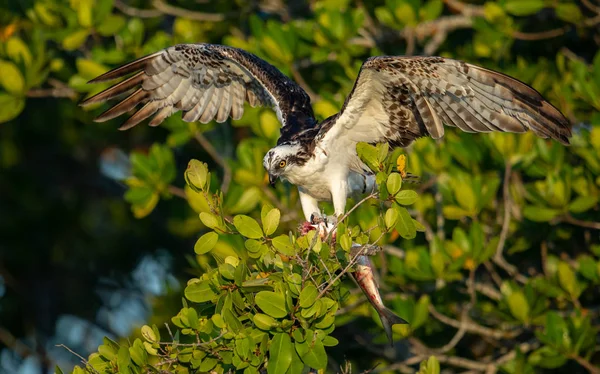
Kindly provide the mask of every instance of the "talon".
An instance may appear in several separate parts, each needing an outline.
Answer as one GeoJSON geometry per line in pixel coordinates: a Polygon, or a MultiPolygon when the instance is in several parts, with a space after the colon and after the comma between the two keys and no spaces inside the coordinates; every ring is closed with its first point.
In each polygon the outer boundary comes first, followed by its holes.
{"type": "Polygon", "coordinates": [[[326,219],[326,217],[324,218],[317,214],[313,213],[312,215],[311,213],[310,221],[313,225],[317,225],[325,221],[326,219]]]}

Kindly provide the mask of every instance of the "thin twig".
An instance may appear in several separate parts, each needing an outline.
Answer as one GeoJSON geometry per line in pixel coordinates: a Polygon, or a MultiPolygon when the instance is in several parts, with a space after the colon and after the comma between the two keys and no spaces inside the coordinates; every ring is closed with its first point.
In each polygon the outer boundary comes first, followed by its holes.
{"type": "Polygon", "coordinates": [[[214,22],[219,22],[223,21],[227,18],[235,15],[239,15],[239,12],[227,13],[209,13],[194,11],[187,9],[177,7],[169,4],[162,0],[153,0],[152,3],[155,8],[161,12],[169,15],[197,21],[214,22]]]}
{"type": "Polygon", "coordinates": [[[584,358],[578,355],[574,354],[575,355],[571,355],[568,357],[574,360],[580,365],[587,369],[589,373],[594,374],[600,374],[600,368],[594,365],[590,362],[584,358]]]}
{"type": "Polygon", "coordinates": [[[78,95],[76,91],[63,82],[49,77],[48,82],[53,88],[36,88],[28,90],[26,94],[27,97],[36,98],[44,98],[48,97],[63,98],[69,98],[75,100],[78,95]]]}
{"type": "Polygon", "coordinates": [[[504,214],[502,227],[499,240],[493,260],[494,263],[506,271],[518,281],[522,283],[527,283],[527,277],[519,273],[516,267],[506,261],[503,255],[504,248],[508,233],[510,221],[510,207],[511,203],[510,194],[510,179],[512,172],[512,165],[508,160],[505,165],[505,171],[503,183],[504,214]]]}
{"type": "Polygon", "coordinates": [[[224,173],[223,180],[221,187],[221,191],[222,191],[224,195],[227,191],[231,182],[232,174],[231,169],[227,163],[221,155],[217,151],[214,147],[202,133],[197,132],[193,135],[198,142],[217,164],[222,168],[224,173]]]}
{"type": "Polygon", "coordinates": [[[329,241],[329,240],[333,234],[331,233],[335,233],[337,228],[339,224],[345,220],[349,215],[361,205],[370,199],[378,196],[378,191],[373,190],[370,194],[366,196],[352,207],[350,210],[343,215],[337,219],[337,221],[329,232],[327,236],[324,241],[325,242],[329,241]]]}
{"type": "Polygon", "coordinates": [[[558,28],[541,32],[537,32],[531,33],[527,32],[515,31],[512,32],[512,36],[516,39],[524,40],[529,41],[535,41],[553,38],[563,35],[570,29],[570,26],[564,26],[559,28],[558,28]]]}
{"type": "Polygon", "coordinates": [[[459,321],[444,315],[436,310],[432,304],[429,304],[429,311],[434,318],[447,325],[459,329],[463,327],[466,332],[495,339],[511,339],[519,335],[521,332],[520,330],[508,331],[497,330],[483,326],[471,321],[459,321]]]}
{"type": "Polygon", "coordinates": [[[567,215],[562,216],[560,220],[560,221],[572,224],[577,226],[599,230],[600,230],[600,222],[594,222],[581,220],[574,217],[569,214],[565,214],[567,215]]]}
{"type": "Polygon", "coordinates": [[[187,196],[184,190],[178,187],[173,185],[169,185],[168,188],[169,193],[170,193],[175,196],[179,197],[185,200],[187,200],[187,196]]]}
{"type": "Polygon", "coordinates": [[[598,14],[600,14],[600,6],[593,4],[591,1],[587,0],[582,0],[582,4],[590,10],[598,14]]]}
{"type": "Polygon", "coordinates": [[[165,14],[160,11],[155,9],[141,9],[133,7],[127,4],[120,0],[115,0],[114,3],[115,8],[116,8],[123,13],[131,17],[144,18],[152,18],[159,17],[165,14]]]}
{"type": "Polygon", "coordinates": [[[366,246],[362,246],[360,250],[356,251],[356,253],[351,259],[345,268],[330,282],[322,289],[316,299],[317,300],[321,298],[335,282],[339,280],[342,276],[346,274],[351,267],[355,264],[359,256],[363,255],[366,251],[369,246],[365,245],[366,246]]]}
{"type": "Polygon", "coordinates": [[[470,4],[466,4],[458,0],[443,0],[444,3],[450,8],[461,13],[462,14],[468,16],[474,16],[485,17],[485,11],[483,6],[472,5],[470,4]]]}
{"type": "Polygon", "coordinates": [[[61,347],[65,349],[72,354],[79,358],[86,368],[92,371],[93,373],[100,374],[93,366],[89,364],[89,362],[83,357],[65,345],[63,344],[58,344],[57,347],[61,347]]]}
{"type": "Polygon", "coordinates": [[[497,290],[491,285],[476,282],[474,285],[475,290],[488,297],[493,300],[499,301],[501,298],[501,293],[497,290]]]}

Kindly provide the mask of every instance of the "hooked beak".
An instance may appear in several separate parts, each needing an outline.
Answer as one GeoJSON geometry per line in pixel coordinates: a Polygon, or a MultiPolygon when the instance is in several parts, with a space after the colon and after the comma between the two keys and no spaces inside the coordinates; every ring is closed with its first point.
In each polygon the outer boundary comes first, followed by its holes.
{"type": "Polygon", "coordinates": [[[271,185],[271,186],[275,186],[275,184],[277,180],[277,176],[270,173],[269,174],[269,181],[271,185]]]}

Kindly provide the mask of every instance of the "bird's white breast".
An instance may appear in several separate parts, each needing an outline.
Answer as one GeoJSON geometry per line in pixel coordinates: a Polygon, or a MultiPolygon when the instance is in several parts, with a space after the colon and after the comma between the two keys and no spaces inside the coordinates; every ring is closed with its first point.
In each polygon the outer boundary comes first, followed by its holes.
{"type": "Polygon", "coordinates": [[[295,167],[293,171],[286,175],[286,179],[293,184],[299,187],[303,191],[319,201],[331,201],[332,197],[331,192],[333,186],[337,186],[340,180],[346,179],[347,191],[348,196],[355,196],[370,192],[374,186],[374,176],[370,175],[365,175],[352,171],[348,161],[351,156],[347,150],[325,151],[317,147],[314,155],[302,166],[295,167]]]}

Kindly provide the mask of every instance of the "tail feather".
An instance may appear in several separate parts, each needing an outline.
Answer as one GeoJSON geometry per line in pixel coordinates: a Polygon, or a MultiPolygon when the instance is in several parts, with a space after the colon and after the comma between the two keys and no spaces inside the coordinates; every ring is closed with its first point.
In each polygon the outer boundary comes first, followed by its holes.
{"type": "Polygon", "coordinates": [[[394,313],[390,310],[386,308],[381,309],[383,310],[379,310],[379,315],[383,326],[391,346],[393,346],[393,335],[392,326],[396,324],[408,324],[408,322],[394,313]]]}

